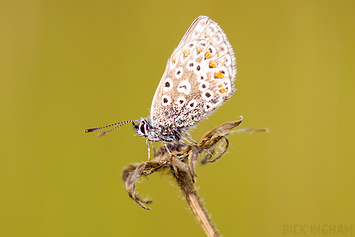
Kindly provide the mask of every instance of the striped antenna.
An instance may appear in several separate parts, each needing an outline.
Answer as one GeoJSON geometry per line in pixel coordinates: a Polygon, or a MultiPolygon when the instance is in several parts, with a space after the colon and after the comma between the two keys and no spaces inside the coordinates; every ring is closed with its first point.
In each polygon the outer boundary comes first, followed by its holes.
{"type": "Polygon", "coordinates": [[[92,132],[109,127],[115,126],[115,127],[109,130],[98,134],[98,136],[103,136],[112,131],[120,127],[121,126],[131,122],[139,122],[139,120],[127,120],[129,121],[124,121],[108,125],[102,127],[86,129],[84,132],[87,133],[92,132]]]}

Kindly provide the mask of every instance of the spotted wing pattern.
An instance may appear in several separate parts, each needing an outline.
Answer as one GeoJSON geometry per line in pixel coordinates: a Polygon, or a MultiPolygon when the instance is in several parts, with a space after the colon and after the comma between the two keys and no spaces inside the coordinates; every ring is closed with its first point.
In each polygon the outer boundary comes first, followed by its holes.
{"type": "Polygon", "coordinates": [[[174,51],[168,61],[165,71],[157,88],[152,102],[150,118],[152,125],[156,127],[160,126],[176,128],[182,132],[193,126],[212,112],[234,93],[234,83],[236,72],[236,62],[233,50],[225,34],[218,24],[210,19],[206,16],[201,16],[194,20],[194,21],[185,34],[178,46],[174,51]]]}

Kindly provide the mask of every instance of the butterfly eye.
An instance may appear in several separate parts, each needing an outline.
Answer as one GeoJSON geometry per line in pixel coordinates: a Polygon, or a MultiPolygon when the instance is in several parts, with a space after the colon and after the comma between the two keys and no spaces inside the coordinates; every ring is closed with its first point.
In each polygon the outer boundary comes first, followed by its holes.
{"type": "Polygon", "coordinates": [[[141,124],[140,126],[140,130],[142,134],[145,134],[146,129],[145,124],[141,124]]]}

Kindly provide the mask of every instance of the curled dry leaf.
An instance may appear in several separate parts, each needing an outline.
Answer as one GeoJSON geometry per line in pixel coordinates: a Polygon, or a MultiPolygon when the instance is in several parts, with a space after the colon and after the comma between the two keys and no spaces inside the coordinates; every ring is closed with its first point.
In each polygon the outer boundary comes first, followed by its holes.
{"type": "Polygon", "coordinates": [[[161,146],[154,154],[154,159],[141,163],[135,163],[128,166],[122,173],[122,178],[125,183],[125,187],[130,197],[138,204],[145,209],[149,210],[150,208],[146,207],[145,204],[149,204],[153,201],[142,199],[135,190],[135,183],[142,177],[147,176],[159,170],[168,170],[175,178],[178,177],[180,172],[188,174],[193,184],[197,175],[194,168],[198,157],[201,157],[201,164],[210,163],[214,162],[223,156],[228,148],[229,144],[227,137],[228,135],[241,132],[266,131],[265,129],[256,130],[244,128],[232,131],[231,130],[241,124],[242,120],[242,116],[239,120],[225,123],[215,128],[204,134],[197,144],[190,144],[188,145],[182,142],[176,143],[169,143],[165,146],[161,146]],[[167,152],[166,148],[168,148],[171,153],[167,152]]]}

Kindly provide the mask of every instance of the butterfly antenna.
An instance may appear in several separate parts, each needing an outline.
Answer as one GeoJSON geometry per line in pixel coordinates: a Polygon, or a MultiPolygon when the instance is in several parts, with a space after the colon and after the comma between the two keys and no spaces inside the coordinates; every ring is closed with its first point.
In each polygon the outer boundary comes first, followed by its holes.
{"type": "Polygon", "coordinates": [[[116,126],[114,127],[113,128],[109,130],[98,134],[98,136],[103,136],[112,131],[120,127],[121,126],[131,122],[139,122],[139,120],[127,120],[129,121],[124,121],[116,123],[115,123],[101,127],[95,128],[86,129],[84,132],[87,133],[92,132],[103,129],[109,127],[116,126]]]}

